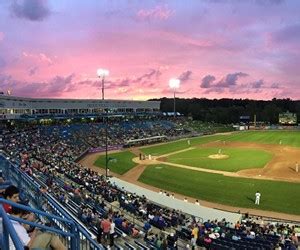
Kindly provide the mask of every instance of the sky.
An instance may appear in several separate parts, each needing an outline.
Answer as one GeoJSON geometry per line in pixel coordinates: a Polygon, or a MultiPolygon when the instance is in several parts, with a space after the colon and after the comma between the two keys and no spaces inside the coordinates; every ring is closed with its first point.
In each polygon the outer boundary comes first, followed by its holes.
{"type": "Polygon", "coordinates": [[[0,0],[0,92],[10,90],[13,95],[30,97],[73,98],[94,99],[101,98],[101,82],[96,73],[98,68],[108,69],[110,73],[105,79],[105,98],[112,99],[145,100],[152,98],[173,97],[173,90],[169,86],[169,79],[178,78],[182,82],[176,92],[176,96],[182,98],[237,98],[262,99],[283,98],[300,99],[300,0],[292,0],[138,0],[0,0]]]}

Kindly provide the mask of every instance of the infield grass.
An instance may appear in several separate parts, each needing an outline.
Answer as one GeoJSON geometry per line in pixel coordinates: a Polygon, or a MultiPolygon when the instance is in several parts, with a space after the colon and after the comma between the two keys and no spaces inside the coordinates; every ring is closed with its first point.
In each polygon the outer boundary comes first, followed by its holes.
{"type": "MultiPolygon", "coordinates": [[[[172,152],[181,150],[189,147],[188,143],[188,139],[184,139],[176,141],[152,146],[149,147],[141,148],[141,151],[146,154],[156,155],[160,155],[167,154],[172,152]]],[[[207,136],[197,137],[189,139],[190,141],[191,146],[199,145],[214,141],[222,140],[223,139],[227,137],[224,135],[210,135],[212,136],[207,136]]]]}
{"type": "MultiPolygon", "coordinates": [[[[124,152],[113,153],[109,154],[109,157],[115,159],[110,161],[109,160],[108,167],[112,172],[117,173],[121,175],[125,173],[137,165],[137,164],[132,161],[132,157],[133,158],[136,156],[134,154],[128,151],[122,151],[124,152]]],[[[100,155],[94,163],[97,167],[105,168],[105,155],[100,155]]]]}
{"type": "Polygon", "coordinates": [[[296,183],[292,183],[275,181],[258,180],[245,178],[226,177],[222,175],[195,171],[173,167],[161,164],[148,166],[138,180],[142,182],[159,188],[165,190],[178,193],[195,198],[238,207],[252,208],[300,215],[300,184],[296,183]],[[254,204],[254,198],[256,191],[260,191],[261,195],[261,205],[258,206],[254,204]]]}
{"type": "Polygon", "coordinates": [[[250,149],[226,148],[196,148],[188,151],[183,152],[169,156],[166,161],[173,163],[186,165],[194,167],[198,167],[210,169],[234,172],[245,169],[254,168],[263,168],[271,159],[273,155],[269,152],[261,150],[250,149]],[[218,154],[219,149],[221,150],[221,153],[230,156],[226,159],[212,159],[208,158],[209,155],[218,154]]]}

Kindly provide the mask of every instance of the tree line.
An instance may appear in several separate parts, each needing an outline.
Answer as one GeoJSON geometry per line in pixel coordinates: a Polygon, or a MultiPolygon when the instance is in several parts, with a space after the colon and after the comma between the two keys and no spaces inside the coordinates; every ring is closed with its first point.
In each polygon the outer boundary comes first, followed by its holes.
{"type": "MultiPolygon", "coordinates": [[[[231,123],[238,123],[240,119],[240,116],[250,116],[252,122],[255,114],[258,121],[274,124],[278,124],[279,120],[278,118],[280,113],[287,112],[296,113],[299,123],[300,115],[300,101],[296,101],[289,99],[277,99],[267,100],[233,99],[210,99],[200,98],[202,99],[194,98],[190,99],[176,98],[176,112],[192,117],[193,119],[205,122],[213,122],[226,124],[231,123]]],[[[159,99],[151,99],[161,101],[161,106],[160,108],[162,112],[173,112],[173,98],[163,98],[159,99]]]]}

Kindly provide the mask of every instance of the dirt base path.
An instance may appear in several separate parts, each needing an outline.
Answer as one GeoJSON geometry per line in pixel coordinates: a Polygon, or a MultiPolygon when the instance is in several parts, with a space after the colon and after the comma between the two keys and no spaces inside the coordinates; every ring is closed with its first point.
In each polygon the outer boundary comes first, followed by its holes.
{"type": "Polygon", "coordinates": [[[129,151],[137,156],[140,156],[138,155],[143,154],[143,152],[139,149],[141,148],[134,147],[132,148],[130,148],[129,151]]]}
{"type": "Polygon", "coordinates": [[[140,176],[144,171],[146,169],[147,165],[139,165],[135,167],[130,170],[124,174],[122,175],[121,179],[132,183],[133,180],[138,180],[140,176]]]}

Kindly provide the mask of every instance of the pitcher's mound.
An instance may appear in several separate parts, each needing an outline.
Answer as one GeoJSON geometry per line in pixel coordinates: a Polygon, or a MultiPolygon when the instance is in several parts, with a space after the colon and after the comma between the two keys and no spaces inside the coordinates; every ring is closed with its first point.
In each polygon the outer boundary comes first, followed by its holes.
{"type": "Polygon", "coordinates": [[[224,154],[212,154],[214,155],[209,155],[208,158],[213,159],[225,159],[229,158],[229,156],[224,154]]]}

